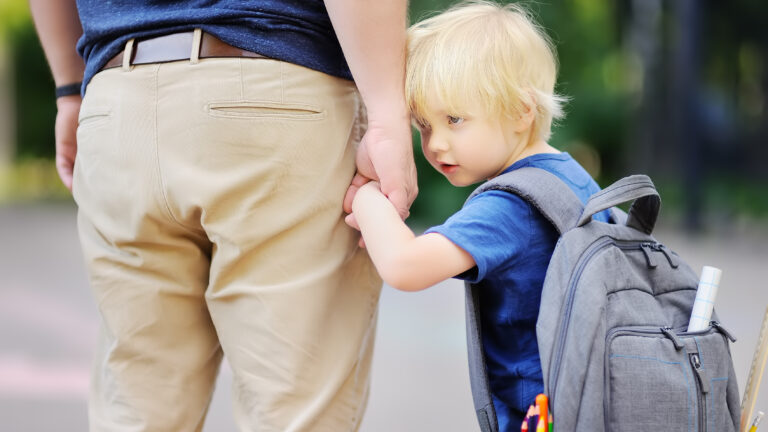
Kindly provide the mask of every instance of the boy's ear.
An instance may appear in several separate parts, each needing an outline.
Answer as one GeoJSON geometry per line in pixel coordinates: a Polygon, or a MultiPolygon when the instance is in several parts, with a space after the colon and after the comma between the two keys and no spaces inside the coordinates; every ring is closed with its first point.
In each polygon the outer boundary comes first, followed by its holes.
{"type": "Polygon", "coordinates": [[[526,131],[531,128],[535,119],[535,115],[537,111],[535,100],[531,94],[527,100],[522,102],[522,110],[515,116],[515,126],[514,128],[515,132],[521,133],[526,131]]]}

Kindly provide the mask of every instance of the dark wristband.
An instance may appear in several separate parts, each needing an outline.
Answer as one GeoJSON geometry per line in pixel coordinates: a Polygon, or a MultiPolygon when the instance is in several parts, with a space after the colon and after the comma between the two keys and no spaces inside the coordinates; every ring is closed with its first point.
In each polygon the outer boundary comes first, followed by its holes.
{"type": "Polygon", "coordinates": [[[82,82],[73,83],[56,87],[55,92],[56,98],[73,95],[79,95],[82,87],[82,82]]]}

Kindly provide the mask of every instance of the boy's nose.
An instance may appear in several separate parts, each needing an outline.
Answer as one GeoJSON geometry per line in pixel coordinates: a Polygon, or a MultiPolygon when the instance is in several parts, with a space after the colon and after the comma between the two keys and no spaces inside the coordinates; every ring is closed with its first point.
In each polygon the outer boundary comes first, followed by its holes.
{"type": "Polygon", "coordinates": [[[433,135],[429,139],[427,143],[427,148],[432,152],[442,152],[447,151],[449,147],[446,141],[437,137],[433,135]]]}

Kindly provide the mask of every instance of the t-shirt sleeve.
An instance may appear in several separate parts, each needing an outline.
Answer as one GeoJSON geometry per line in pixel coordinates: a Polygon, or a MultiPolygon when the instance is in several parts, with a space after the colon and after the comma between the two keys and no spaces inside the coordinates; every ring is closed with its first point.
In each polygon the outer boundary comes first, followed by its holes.
{"type": "Polygon", "coordinates": [[[502,191],[492,190],[479,194],[473,198],[458,212],[453,215],[441,225],[430,228],[424,233],[439,233],[470,254],[476,263],[476,267],[455,277],[475,283],[500,270],[502,266],[514,265],[528,246],[530,240],[532,208],[526,201],[514,194],[502,191]]]}

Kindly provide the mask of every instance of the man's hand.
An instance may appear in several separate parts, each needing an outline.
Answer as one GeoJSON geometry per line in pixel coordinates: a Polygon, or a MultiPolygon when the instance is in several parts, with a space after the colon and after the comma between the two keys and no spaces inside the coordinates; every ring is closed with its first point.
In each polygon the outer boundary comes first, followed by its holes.
{"type": "MultiPolygon", "coordinates": [[[[349,0],[325,0],[325,5],[355,82],[366,108],[369,121],[367,132],[359,145],[356,159],[358,172],[352,181],[344,200],[344,210],[348,213],[352,212],[351,205],[357,189],[368,180],[380,181],[382,191],[393,204],[402,219],[408,216],[410,206],[417,194],[416,176],[411,141],[410,118],[404,96],[406,49],[406,22],[407,0],[369,1],[349,0]]],[[[355,227],[353,215],[348,222],[355,227]]]]}
{"type": "MultiPolygon", "coordinates": [[[[344,200],[344,210],[348,213],[352,213],[352,203],[357,190],[368,181],[374,180],[380,183],[382,192],[396,208],[402,219],[408,218],[409,210],[418,193],[416,172],[413,155],[410,124],[406,117],[380,122],[374,119],[370,120],[368,129],[359,146],[356,158],[357,172],[351,183],[344,200]]],[[[353,227],[358,227],[353,216],[346,221],[353,227]]]]}
{"type": "Polygon", "coordinates": [[[59,176],[66,187],[71,191],[72,189],[73,171],[77,149],[77,143],[76,134],[78,123],[78,117],[82,100],[79,95],[61,97],[57,99],[57,106],[58,110],[55,125],[55,138],[56,156],[55,160],[56,166],[59,176]]]}

